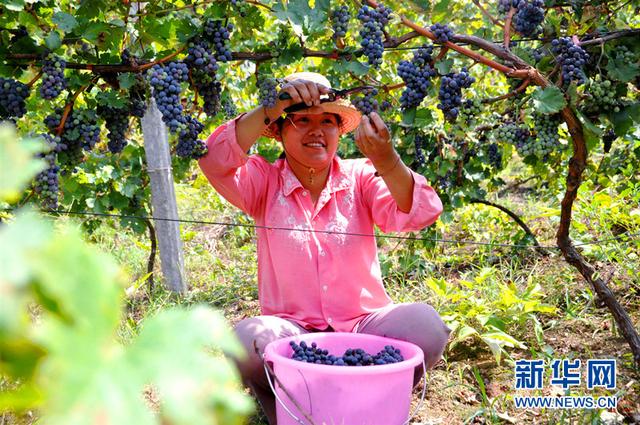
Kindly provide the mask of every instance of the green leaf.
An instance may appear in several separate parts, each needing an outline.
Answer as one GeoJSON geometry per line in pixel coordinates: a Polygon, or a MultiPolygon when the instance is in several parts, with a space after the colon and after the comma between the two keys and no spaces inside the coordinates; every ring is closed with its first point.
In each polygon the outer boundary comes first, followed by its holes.
{"type": "Polygon", "coordinates": [[[109,33],[110,26],[103,22],[94,22],[87,26],[84,31],[82,35],[85,39],[92,42],[97,44],[99,42],[99,38],[104,36],[109,33]]]}
{"type": "Polygon", "coordinates": [[[43,170],[46,166],[45,162],[41,160],[37,160],[33,158],[35,154],[44,150],[45,146],[41,139],[24,139],[19,142],[15,127],[8,123],[0,123],[0,200],[11,201],[16,201],[19,197],[21,192],[32,180],[37,173],[43,170]]]}
{"type": "Polygon", "coordinates": [[[610,58],[608,63],[606,67],[609,76],[615,80],[623,82],[628,82],[632,80],[640,74],[640,64],[632,62],[628,62],[621,59],[616,58],[612,59],[610,58]]]}
{"type": "Polygon", "coordinates": [[[546,114],[553,114],[558,112],[566,106],[566,102],[562,92],[558,87],[550,86],[543,90],[537,86],[531,97],[536,111],[546,114]]]}
{"type": "Polygon", "coordinates": [[[352,72],[357,75],[365,75],[368,73],[369,67],[359,61],[354,59],[352,60],[341,59],[334,64],[336,72],[341,73],[348,74],[346,73],[352,72]]]}
{"type": "Polygon", "coordinates": [[[611,121],[613,125],[616,136],[621,137],[625,135],[633,126],[634,121],[626,107],[618,112],[611,113],[611,121]]]}
{"type": "Polygon", "coordinates": [[[118,75],[118,79],[120,86],[121,89],[126,89],[124,90],[131,88],[134,84],[136,80],[135,74],[131,73],[121,73],[119,74],[118,75]]]}
{"type": "Polygon", "coordinates": [[[450,17],[449,15],[451,11],[450,8],[450,0],[441,0],[434,6],[432,14],[432,22],[437,22],[441,20],[446,17],[450,17]]]}
{"type": "Polygon", "coordinates": [[[426,108],[422,108],[417,111],[415,118],[415,125],[421,128],[425,128],[430,125],[435,121],[435,117],[431,110],[426,108]]]}
{"type": "Polygon", "coordinates": [[[640,102],[636,102],[627,106],[626,107],[625,109],[629,115],[636,123],[640,123],[640,102]]]}
{"type": "Polygon", "coordinates": [[[446,60],[441,60],[435,63],[434,67],[435,67],[440,75],[445,75],[449,73],[450,73],[454,63],[453,59],[444,59],[446,60]]]}
{"type": "Polygon", "coordinates": [[[68,33],[72,31],[78,24],[78,23],[74,16],[67,13],[61,12],[56,12],[52,18],[52,22],[58,26],[63,32],[68,33]]]}
{"type": "Polygon", "coordinates": [[[403,115],[402,124],[404,126],[409,127],[413,126],[416,116],[416,114],[417,108],[413,107],[411,108],[403,111],[403,115]]]}
{"type": "Polygon", "coordinates": [[[51,31],[47,36],[45,39],[45,44],[49,50],[54,50],[58,49],[61,45],[61,40],[60,36],[57,31],[51,31]]]}
{"type": "Polygon", "coordinates": [[[1,1],[0,2],[1,4],[5,5],[8,10],[17,11],[22,11],[24,8],[24,4],[25,4],[24,0],[3,0],[1,1]]]}
{"type": "Polygon", "coordinates": [[[0,288],[9,291],[8,287],[3,286],[10,284],[17,287],[25,286],[32,277],[31,270],[28,266],[38,247],[48,241],[52,233],[52,227],[50,223],[37,219],[37,215],[28,209],[20,211],[17,217],[11,224],[0,228],[0,288]]]}
{"type": "Polygon", "coordinates": [[[583,125],[583,131],[587,148],[590,150],[594,149],[600,142],[602,134],[602,130],[591,122],[588,118],[578,111],[576,111],[576,114],[583,125]]]}
{"type": "Polygon", "coordinates": [[[423,11],[426,12],[428,12],[431,7],[431,2],[428,0],[411,0],[411,4],[412,3],[423,11]]]}

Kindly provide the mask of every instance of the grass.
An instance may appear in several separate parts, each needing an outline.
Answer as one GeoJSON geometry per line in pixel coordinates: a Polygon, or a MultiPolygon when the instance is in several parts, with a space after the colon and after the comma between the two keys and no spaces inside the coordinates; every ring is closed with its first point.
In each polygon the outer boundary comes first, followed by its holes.
{"type": "MultiPolygon", "coordinates": [[[[640,406],[640,387],[637,370],[633,370],[629,349],[617,329],[608,310],[602,307],[580,275],[553,249],[548,256],[541,256],[529,249],[506,247],[408,241],[379,238],[379,254],[387,291],[396,302],[426,302],[432,304],[455,331],[444,358],[430,374],[426,402],[411,423],[418,424],[508,423],[602,423],[607,415],[630,420],[640,406]],[[513,403],[514,391],[513,365],[516,359],[599,358],[618,358],[617,394],[622,398],[616,413],[599,410],[516,410],[513,403]],[[500,332],[512,339],[495,339],[500,332]],[[461,329],[473,329],[474,333],[464,334],[461,329]]],[[[159,259],[155,263],[156,285],[152,288],[145,282],[150,243],[147,235],[138,235],[108,220],[87,238],[113,255],[130,277],[126,312],[119,335],[125,341],[136,335],[141,320],[171,305],[208,304],[221,310],[230,323],[259,314],[255,233],[250,227],[187,223],[181,225],[185,264],[184,275],[190,290],[184,294],[172,294],[161,287],[159,259]]],[[[640,217],[633,209],[635,192],[620,196],[606,189],[597,191],[586,183],[575,213],[574,239],[605,238],[613,236],[621,224],[629,232],[639,232],[640,217]]],[[[486,241],[498,244],[511,244],[524,239],[524,232],[501,211],[484,205],[468,205],[454,211],[452,220],[435,224],[436,235],[441,239],[486,241]]],[[[610,286],[637,326],[640,319],[640,289],[638,247],[636,243],[583,247],[583,252],[594,265],[611,277],[610,286]]],[[[251,220],[220,199],[201,175],[188,182],[176,186],[180,215],[182,219],[221,223],[252,224],[251,220]]],[[[529,225],[541,244],[553,246],[558,207],[540,201],[537,195],[514,192],[497,201],[520,215],[529,225]]],[[[258,413],[247,422],[252,425],[267,424],[258,413]]],[[[555,387],[546,386],[539,394],[552,396],[555,387]]],[[[574,389],[574,393],[595,395],[596,392],[574,389]]],[[[414,407],[420,394],[419,388],[414,394],[414,407]]]]}

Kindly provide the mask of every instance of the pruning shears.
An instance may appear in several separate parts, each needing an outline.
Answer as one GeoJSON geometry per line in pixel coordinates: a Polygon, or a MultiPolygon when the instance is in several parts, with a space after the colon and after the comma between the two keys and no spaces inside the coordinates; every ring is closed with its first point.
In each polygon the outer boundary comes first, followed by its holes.
{"type": "MultiPolygon", "coordinates": [[[[374,86],[358,86],[352,88],[340,90],[331,89],[331,91],[325,97],[320,99],[320,103],[332,102],[339,99],[346,97],[353,94],[374,89],[374,86]]],[[[306,103],[302,102],[290,106],[284,109],[284,112],[289,113],[299,111],[310,107],[306,103]]],[[[291,99],[291,96],[286,92],[281,92],[278,97],[280,100],[284,100],[291,99]]]]}

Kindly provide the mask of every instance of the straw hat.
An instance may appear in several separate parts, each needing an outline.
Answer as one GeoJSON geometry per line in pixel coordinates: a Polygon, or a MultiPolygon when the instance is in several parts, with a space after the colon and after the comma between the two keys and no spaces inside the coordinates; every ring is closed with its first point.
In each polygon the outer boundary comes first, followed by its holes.
{"type": "MultiPolygon", "coordinates": [[[[340,128],[339,130],[341,135],[349,132],[355,129],[359,124],[361,117],[360,112],[351,104],[349,100],[344,98],[331,102],[321,103],[321,104],[295,112],[293,113],[314,114],[320,114],[324,112],[338,114],[341,118],[340,128]]],[[[331,89],[331,85],[327,78],[318,73],[310,72],[301,72],[291,74],[284,78],[285,82],[289,82],[302,79],[314,82],[325,86],[331,89]]],[[[277,126],[277,121],[273,121],[261,134],[266,137],[273,138],[279,141],[281,140],[277,126]]]]}

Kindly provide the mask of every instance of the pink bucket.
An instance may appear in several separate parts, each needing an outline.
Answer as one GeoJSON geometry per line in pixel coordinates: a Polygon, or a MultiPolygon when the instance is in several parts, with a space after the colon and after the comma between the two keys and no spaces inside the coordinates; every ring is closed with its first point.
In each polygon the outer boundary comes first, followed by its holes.
{"type": "MultiPolygon", "coordinates": [[[[412,395],[414,371],[417,366],[424,363],[423,351],[417,345],[407,342],[373,335],[337,332],[312,333],[279,339],[268,344],[264,350],[265,368],[270,385],[277,397],[277,425],[311,425],[304,415],[311,418],[314,425],[402,425],[410,420],[409,413],[412,395]],[[318,346],[337,356],[342,355],[347,348],[361,348],[372,355],[380,351],[388,344],[400,349],[404,361],[386,365],[364,366],[337,366],[307,363],[291,359],[292,351],[289,341],[312,343],[316,342],[318,346]],[[267,368],[267,362],[272,368],[276,378],[274,384],[267,368]],[[290,396],[295,400],[296,404],[291,401],[290,396]]],[[[426,381],[422,394],[423,400],[426,388],[426,381]]]]}

